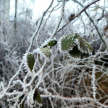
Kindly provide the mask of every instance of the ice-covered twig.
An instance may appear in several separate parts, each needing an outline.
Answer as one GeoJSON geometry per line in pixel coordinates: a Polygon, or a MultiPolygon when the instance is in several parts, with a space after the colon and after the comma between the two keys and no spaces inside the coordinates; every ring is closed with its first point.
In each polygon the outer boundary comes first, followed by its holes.
{"type": "Polygon", "coordinates": [[[64,10],[65,4],[65,0],[63,0],[62,3],[61,16],[57,25],[54,31],[52,36],[50,37],[54,37],[57,32],[57,30],[58,30],[61,23],[62,19],[64,15],[64,10]]]}
{"type": "MultiPolygon", "coordinates": [[[[107,50],[108,48],[108,47],[100,32],[98,29],[98,28],[94,21],[87,12],[88,11],[84,10],[85,13],[94,26],[99,36],[103,43],[106,48],[107,50]]],[[[79,1],[75,0],[74,1],[80,5],[80,6],[84,8],[84,7],[79,1]]],[[[93,3],[95,3],[100,0],[95,0],[97,1],[93,3]]]]}
{"type": "Polygon", "coordinates": [[[59,99],[72,102],[86,102],[91,101],[89,102],[94,102],[103,108],[108,108],[108,106],[103,104],[102,104],[94,99],[93,99],[89,97],[75,97],[69,98],[71,97],[65,97],[58,95],[41,95],[42,98],[46,98],[50,97],[55,99],[59,99]]]}
{"type": "MultiPolygon", "coordinates": [[[[75,16],[73,19],[77,18],[79,16],[90,6],[99,1],[100,0],[96,0],[92,2],[86,6],[77,14],[75,16]]],[[[57,32],[61,31],[63,28],[67,26],[70,22],[67,23],[60,28],[57,32]]],[[[74,0],[74,1],[75,1],[76,0],[74,0]]]]}
{"type": "Polygon", "coordinates": [[[91,74],[92,81],[91,79],[92,88],[93,92],[92,93],[94,99],[96,100],[96,88],[97,88],[95,84],[96,83],[95,76],[95,71],[96,67],[97,66],[93,65],[92,76],[91,74]]]}
{"type": "MultiPolygon", "coordinates": [[[[43,19],[46,14],[53,4],[54,0],[52,0],[50,4],[46,10],[44,11],[41,19],[37,29],[34,33],[32,39],[33,41],[35,37],[39,32],[39,30],[43,21],[43,19]]],[[[38,43],[38,37],[37,35],[36,40],[38,43]]],[[[32,41],[32,43],[33,43],[33,42],[32,41]]],[[[31,45],[32,45],[32,44],[31,43],[31,45]]],[[[31,48],[31,47],[30,46],[30,48],[31,48]]]]}

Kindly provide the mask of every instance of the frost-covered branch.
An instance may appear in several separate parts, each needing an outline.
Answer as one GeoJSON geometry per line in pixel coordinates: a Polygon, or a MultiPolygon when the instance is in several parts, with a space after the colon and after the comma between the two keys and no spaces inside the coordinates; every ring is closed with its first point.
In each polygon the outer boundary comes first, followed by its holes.
{"type": "MultiPolygon", "coordinates": [[[[106,48],[107,50],[108,48],[108,47],[105,41],[99,31],[97,26],[93,20],[89,15],[86,10],[84,10],[86,15],[87,15],[90,20],[94,26],[99,36],[103,43],[106,48]]],[[[85,8],[84,7],[79,1],[75,0],[73,1],[77,2],[81,7],[85,8]]],[[[98,0],[98,1],[99,1],[100,0],[98,0]]]]}
{"type": "Polygon", "coordinates": [[[100,106],[106,108],[108,107],[107,105],[102,104],[94,99],[87,97],[75,97],[69,98],[71,97],[65,97],[57,95],[41,95],[41,97],[45,98],[50,97],[55,99],[59,99],[72,102],[85,102],[83,103],[90,101],[90,102],[94,102],[100,106]]]}
{"type": "MultiPolygon", "coordinates": [[[[79,16],[84,12],[85,12],[86,9],[90,6],[99,1],[101,0],[96,0],[92,2],[91,3],[84,7],[83,8],[80,12],[73,17],[73,20],[79,16]]],[[[61,31],[63,28],[67,26],[70,22],[67,23],[60,28],[57,32],[61,31]]],[[[73,0],[76,2],[79,2],[75,0],[73,0]]]]}
{"type": "Polygon", "coordinates": [[[54,31],[52,36],[50,37],[54,37],[57,32],[58,29],[61,23],[62,19],[64,15],[64,10],[65,4],[65,0],[63,0],[62,3],[61,16],[57,25],[54,31]]]}
{"type": "Polygon", "coordinates": [[[97,89],[95,82],[96,84],[95,75],[95,70],[96,66],[94,65],[93,64],[92,77],[91,75],[92,80],[91,80],[93,92],[92,94],[93,94],[94,99],[96,99],[96,87],[97,89]]]}

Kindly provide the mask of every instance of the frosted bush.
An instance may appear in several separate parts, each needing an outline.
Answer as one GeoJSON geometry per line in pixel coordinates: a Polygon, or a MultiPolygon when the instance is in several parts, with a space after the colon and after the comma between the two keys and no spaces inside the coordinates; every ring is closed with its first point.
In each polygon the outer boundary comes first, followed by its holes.
{"type": "MultiPolygon", "coordinates": [[[[4,108],[34,108],[32,107],[41,108],[102,108],[108,108],[108,59],[107,61],[108,55],[107,51],[103,50],[105,52],[99,52],[101,51],[98,46],[102,42],[106,49],[104,41],[102,37],[103,31],[99,27],[104,25],[103,20],[104,15],[98,19],[96,18],[100,17],[96,14],[101,12],[97,10],[95,13],[95,17],[92,13],[91,9],[100,4],[93,5],[96,1],[91,2],[90,4],[86,1],[69,1],[65,2],[65,0],[58,4],[54,6],[54,1],[52,0],[47,9],[43,13],[41,17],[37,22],[36,26],[32,26],[23,20],[18,22],[12,23],[5,21],[2,17],[2,25],[0,29],[0,51],[2,52],[0,58],[0,74],[1,72],[0,81],[0,106],[4,108]],[[73,19],[69,23],[66,12],[70,14],[72,10],[65,11],[67,3],[71,4],[75,3],[75,4],[79,9],[74,10],[76,13],[73,19]],[[52,17],[53,12],[57,12],[55,11],[61,8],[60,12],[59,17],[52,17]],[[81,58],[82,53],[87,53],[88,57],[81,58]],[[18,27],[16,31],[12,27],[16,24],[18,27]],[[92,48],[96,48],[94,52],[94,55],[91,55],[92,51],[92,48]],[[87,42],[83,37],[85,34],[87,42]],[[97,46],[98,39],[100,40],[97,46]],[[90,11],[86,10],[90,8],[90,11]],[[72,57],[77,57],[73,59],[72,57]],[[52,20],[49,18],[53,18],[52,20]],[[91,49],[91,45],[93,46],[91,49]],[[1,28],[4,27],[5,29],[1,28]],[[77,60],[76,58],[79,57],[77,60]]],[[[99,6],[98,8],[104,11],[103,7],[99,6]]]]}

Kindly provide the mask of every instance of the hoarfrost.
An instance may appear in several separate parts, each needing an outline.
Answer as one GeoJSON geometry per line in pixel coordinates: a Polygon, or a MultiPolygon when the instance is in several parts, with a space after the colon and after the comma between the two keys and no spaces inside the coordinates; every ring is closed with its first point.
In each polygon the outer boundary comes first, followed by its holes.
{"type": "Polygon", "coordinates": [[[40,48],[38,48],[33,51],[34,55],[35,53],[40,55],[40,59],[43,60],[44,59],[48,61],[49,61],[49,58],[42,52],[40,48]]]}
{"type": "Polygon", "coordinates": [[[54,37],[52,38],[50,38],[46,40],[45,41],[41,46],[42,49],[45,45],[47,45],[49,41],[56,40],[56,38],[54,37]]]}

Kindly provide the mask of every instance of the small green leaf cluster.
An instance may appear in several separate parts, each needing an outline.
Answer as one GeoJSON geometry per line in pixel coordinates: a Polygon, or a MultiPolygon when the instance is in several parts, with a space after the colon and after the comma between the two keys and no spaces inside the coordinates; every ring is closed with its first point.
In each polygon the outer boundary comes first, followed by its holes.
{"type": "Polygon", "coordinates": [[[51,56],[51,47],[55,46],[57,43],[58,42],[54,39],[49,39],[41,49],[40,47],[41,52],[47,57],[50,58],[51,56]]]}
{"type": "MultiPolygon", "coordinates": [[[[65,52],[69,53],[69,55],[76,58],[80,58],[82,53],[91,53],[92,49],[90,44],[83,38],[79,35],[80,34],[74,33],[76,34],[73,33],[69,34],[65,36],[64,36],[60,39],[58,43],[59,43],[60,49],[61,51],[65,51],[65,52]]],[[[46,58],[50,58],[51,56],[51,47],[55,46],[57,43],[58,42],[54,39],[49,39],[42,48],[38,49],[40,50],[36,52],[40,52],[40,56],[41,54],[46,58]]],[[[30,70],[31,71],[32,71],[34,66],[35,60],[34,55],[30,53],[27,55],[27,64],[30,70]]]]}
{"type": "MultiPolygon", "coordinates": [[[[64,36],[59,40],[58,44],[61,44],[59,45],[61,49],[61,51],[65,51],[69,53],[72,57],[78,58],[81,57],[82,52],[83,53],[91,53],[92,52],[92,48],[90,44],[82,37],[78,34],[76,33],[73,33],[69,34],[65,36],[64,36]]],[[[54,39],[49,39],[43,47],[42,49],[41,47],[41,51],[49,58],[51,57],[51,53],[50,48],[56,45],[57,43],[58,42],[54,39]]]]}
{"type": "Polygon", "coordinates": [[[61,50],[64,51],[68,52],[71,56],[76,57],[81,57],[81,54],[84,53],[91,53],[92,49],[90,44],[83,38],[78,34],[77,33],[73,34],[74,33],[70,34],[69,34],[63,37],[62,37],[60,42],[61,50]]]}

